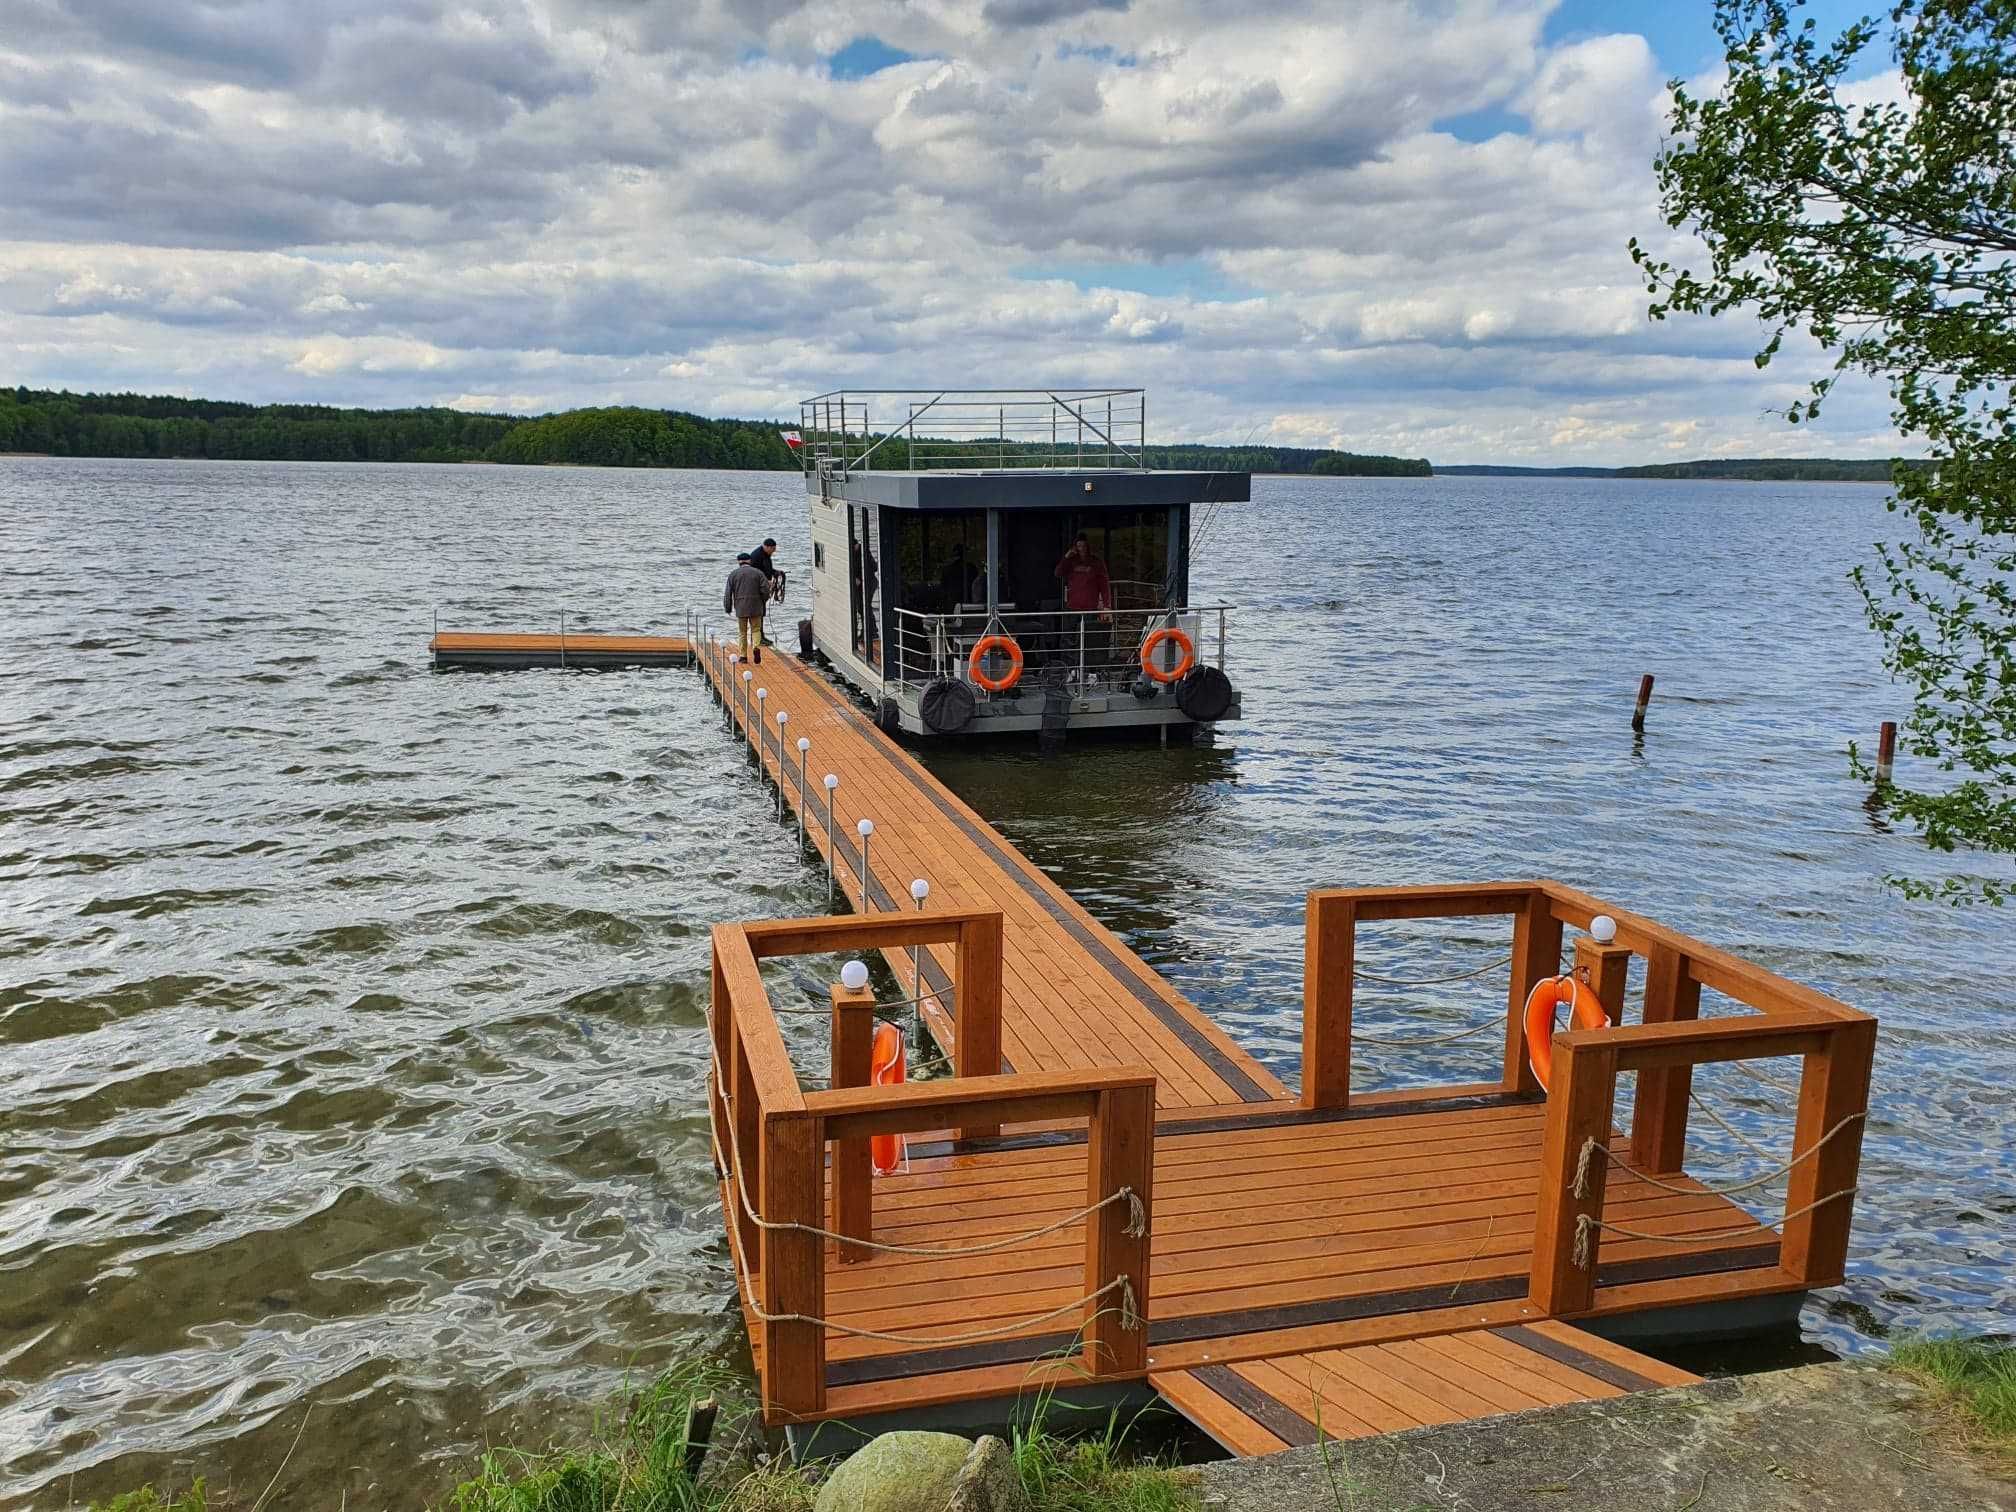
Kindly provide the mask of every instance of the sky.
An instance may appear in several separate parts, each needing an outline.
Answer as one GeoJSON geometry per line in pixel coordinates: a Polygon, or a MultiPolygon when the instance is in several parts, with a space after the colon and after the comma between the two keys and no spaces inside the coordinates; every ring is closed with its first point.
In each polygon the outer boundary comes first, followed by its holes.
{"type": "MultiPolygon", "coordinates": [[[[1149,389],[1151,440],[1330,446],[1459,462],[1611,464],[1723,455],[1889,455],[1897,446],[1879,389],[1846,385],[1818,426],[1792,428],[1776,415],[1826,363],[1802,344],[1758,372],[1759,327],[1747,316],[1649,323],[1627,240],[1682,254],[1692,245],[1660,222],[1653,171],[1671,77],[1712,89],[1720,54],[1705,0],[644,0],[0,0],[0,383],[272,401],[533,412],[619,402],[739,416],[795,416],[798,397],[841,386],[1133,384],[1149,389]]],[[[1862,7],[1816,0],[1822,24],[1837,25],[1862,7]]],[[[1891,94],[1896,78],[1876,71],[1856,88],[1891,94]]]]}

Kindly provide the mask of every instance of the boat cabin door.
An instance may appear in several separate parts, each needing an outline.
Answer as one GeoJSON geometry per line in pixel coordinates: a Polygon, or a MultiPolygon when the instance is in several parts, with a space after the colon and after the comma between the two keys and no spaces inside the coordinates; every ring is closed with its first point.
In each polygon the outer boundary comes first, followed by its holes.
{"type": "Polygon", "coordinates": [[[882,570],[877,507],[849,504],[849,595],[852,651],[877,673],[882,672],[881,615],[882,570]]]}

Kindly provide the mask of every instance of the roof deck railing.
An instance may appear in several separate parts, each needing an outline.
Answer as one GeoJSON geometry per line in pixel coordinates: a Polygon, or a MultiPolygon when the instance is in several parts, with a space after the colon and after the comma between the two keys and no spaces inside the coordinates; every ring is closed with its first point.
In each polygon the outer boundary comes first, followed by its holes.
{"type": "Polygon", "coordinates": [[[949,470],[975,472],[1028,468],[1145,470],[1145,390],[1136,388],[837,390],[801,401],[801,458],[805,469],[841,479],[860,471],[949,470]]]}

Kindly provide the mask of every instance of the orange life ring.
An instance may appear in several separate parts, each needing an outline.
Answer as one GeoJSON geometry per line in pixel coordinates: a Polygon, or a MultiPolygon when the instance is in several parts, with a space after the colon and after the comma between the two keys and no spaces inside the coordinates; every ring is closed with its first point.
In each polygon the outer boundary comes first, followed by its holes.
{"type": "Polygon", "coordinates": [[[1024,659],[1021,649],[1013,638],[1004,634],[989,634],[976,643],[969,658],[969,672],[972,681],[991,693],[1005,692],[1017,685],[1023,673],[1024,659]],[[1009,669],[1005,677],[997,678],[988,675],[984,666],[987,657],[995,653],[1005,654],[1009,661],[1009,669]]]}
{"type": "Polygon", "coordinates": [[[1179,627],[1165,626],[1148,636],[1141,647],[1140,662],[1143,673],[1153,681],[1166,685],[1178,681],[1190,671],[1194,664],[1194,647],[1190,638],[1179,627]],[[1179,659],[1174,669],[1164,669],[1155,664],[1153,654],[1166,641],[1173,642],[1180,651],[1179,659]]]}
{"type": "Polygon", "coordinates": [[[1545,979],[1536,985],[1527,998],[1524,1011],[1524,1026],[1530,1065],[1542,1089],[1547,1089],[1551,1081],[1551,1046],[1557,1008],[1569,1006],[1571,1027],[1575,1029],[1609,1028],[1610,1021],[1592,989],[1569,974],[1545,979]]]}
{"type": "MultiPolygon", "coordinates": [[[[876,1024],[871,1048],[871,1084],[875,1086],[898,1085],[905,1081],[905,1049],[901,1030],[894,1024],[884,1022],[876,1024]]],[[[903,1158],[902,1137],[892,1134],[871,1136],[871,1165],[876,1174],[890,1174],[900,1169],[903,1158]]]]}

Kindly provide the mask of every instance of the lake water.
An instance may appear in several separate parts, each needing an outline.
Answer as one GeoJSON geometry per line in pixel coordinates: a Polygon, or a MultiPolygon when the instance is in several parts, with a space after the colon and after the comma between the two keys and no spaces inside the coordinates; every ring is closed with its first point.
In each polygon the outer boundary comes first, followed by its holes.
{"type": "MultiPolygon", "coordinates": [[[[743,1359],[702,1118],[707,928],[714,920],[822,912],[825,894],[690,673],[431,675],[429,627],[675,629],[686,607],[713,608],[732,552],[774,533],[786,568],[806,567],[805,499],[795,475],[4,459],[0,459],[0,1503],[46,1505],[199,1472],[253,1500],[294,1446],[278,1495],[283,1506],[418,1506],[447,1489],[479,1448],[577,1432],[621,1379],[696,1352],[743,1359]]],[[[2008,913],[1901,902],[1880,879],[1939,863],[1866,807],[1843,750],[1901,712],[1845,572],[1896,525],[1876,487],[1480,479],[1264,479],[1207,527],[1192,594],[1235,602],[1231,663],[1249,716],[1206,746],[932,754],[933,767],[1258,1055],[1293,1078],[1298,1052],[1302,892],[1312,886],[1558,875],[1881,1015],[1876,1091],[1848,1285],[1811,1303],[1802,1330],[1832,1352],[1866,1349],[1897,1328],[2010,1329],[2016,1196],[2016,958],[2008,913]],[[1648,734],[1632,738],[1629,705],[1642,671],[1659,678],[1648,734]]],[[[1502,1006],[1502,986],[1361,996],[1360,1029],[1400,1039],[1453,1031],[1502,1006]]],[[[1365,959],[1396,974],[1427,975],[1489,960],[1503,931],[1464,925],[1381,926],[1365,959]]],[[[1364,1050],[1364,1086],[1495,1077],[1492,1036],[1421,1051],[1364,1050]]],[[[1755,1139],[1790,1148],[1777,1094],[1721,1069],[1701,1077],[1710,1104],[1755,1139]]],[[[1734,1177],[1762,1165],[1697,1116],[1698,1145],[1734,1177]]]]}

